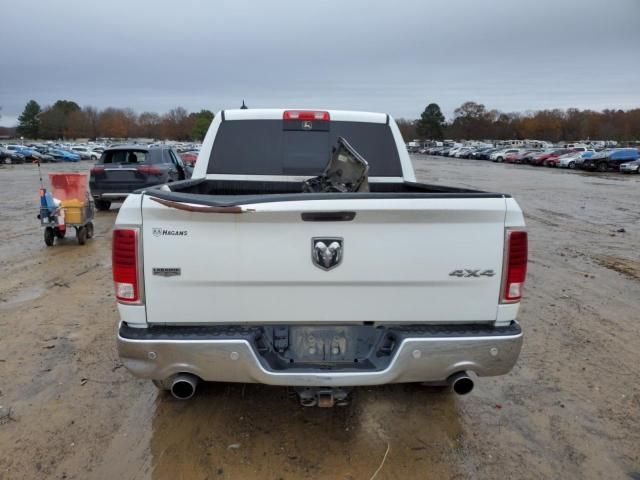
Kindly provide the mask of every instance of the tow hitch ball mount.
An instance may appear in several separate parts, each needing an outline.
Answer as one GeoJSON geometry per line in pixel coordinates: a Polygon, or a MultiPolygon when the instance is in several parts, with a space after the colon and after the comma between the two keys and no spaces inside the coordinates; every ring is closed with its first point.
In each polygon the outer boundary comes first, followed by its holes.
{"type": "Polygon", "coordinates": [[[330,408],[334,406],[346,406],[349,402],[349,396],[351,389],[342,387],[340,388],[313,387],[296,387],[294,390],[298,397],[301,405],[307,407],[312,407],[317,406],[323,408],[330,408]]]}

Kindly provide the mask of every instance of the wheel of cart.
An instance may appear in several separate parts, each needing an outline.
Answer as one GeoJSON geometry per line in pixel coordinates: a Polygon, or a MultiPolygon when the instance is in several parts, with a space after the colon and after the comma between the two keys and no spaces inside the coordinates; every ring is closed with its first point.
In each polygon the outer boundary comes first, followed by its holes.
{"type": "Polygon", "coordinates": [[[83,245],[85,244],[88,237],[87,232],[87,227],[85,226],[80,226],[76,227],[76,237],[79,245],[83,245]]]}
{"type": "Polygon", "coordinates": [[[44,241],[47,246],[53,246],[54,242],[55,235],[54,228],[49,226],[47,226],[44,230],[44,241]]]}

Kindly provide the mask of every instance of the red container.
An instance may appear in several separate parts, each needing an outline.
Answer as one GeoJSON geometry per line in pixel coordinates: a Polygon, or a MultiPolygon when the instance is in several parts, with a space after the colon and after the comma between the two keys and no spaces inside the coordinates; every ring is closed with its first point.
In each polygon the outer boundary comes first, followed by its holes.
{"type": "Polygon", "coordinates": [[[49,173],[49,178],[52,190],[51,192],[54,198],[62,201],[75,199],[79,201],[84,202],[86,198],[87,186],[87,178],[86,174],[80,173],[49,173]]]}

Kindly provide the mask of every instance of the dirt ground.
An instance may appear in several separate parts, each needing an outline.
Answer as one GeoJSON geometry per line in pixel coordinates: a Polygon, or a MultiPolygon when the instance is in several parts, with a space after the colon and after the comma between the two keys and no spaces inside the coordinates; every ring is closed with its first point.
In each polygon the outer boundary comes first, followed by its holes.
{"type": "MultiPolygon", "coordinates": [[[[114,340],[117,316],[110,277],[110,233],[117,211],[97,214],[95,239],[80,247],[73,238],[47,249],[36,216],[38,179],[35,166],[0,166],[0,480],[53,478],[58,479],[369,479],[385,459],[376,479],[414,478],[427,479],[545,478],[640,479],[640,246],[640,176],[577,173],[560,170],[418,156],[414,158],[419,180],[512,193],[524,209],[530,233],[530,270],[520,320],[526,333],[522,356],[511,375],[480,379],[474,392],[464,398],[409,385],[357,389],[349,406],[330,410],[301,408],[285,389],[255,385],[206,385],[192,401],[180,402],[158,392],[149,382],[134,379],[119,363],[114,340]]],[[[69,166],[44,166],[45,172],[69,166]]],[[[86,172],[88,165],[71,166],[86,172]]]]}

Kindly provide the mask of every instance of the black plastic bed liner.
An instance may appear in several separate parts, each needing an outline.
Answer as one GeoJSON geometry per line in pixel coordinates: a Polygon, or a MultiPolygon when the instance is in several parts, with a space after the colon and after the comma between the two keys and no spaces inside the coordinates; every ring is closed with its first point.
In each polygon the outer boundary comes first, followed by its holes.
{"type": "Polygon", "coordinates": [[[508,194],[488,192],[476,190],[433,185],[414,182],[380,182],[370,183],[370,192],[338,193],[302,193],[302,182],[231,180],[194,179],[171,183],[166,190],[163,185],[140,190],[135,193],[143,193],[149,196],[169,201],[219,207],[229,207],[250,204],[276,202],[310,200],[373,199],[472,198],[511,198],[508,194]]]}

